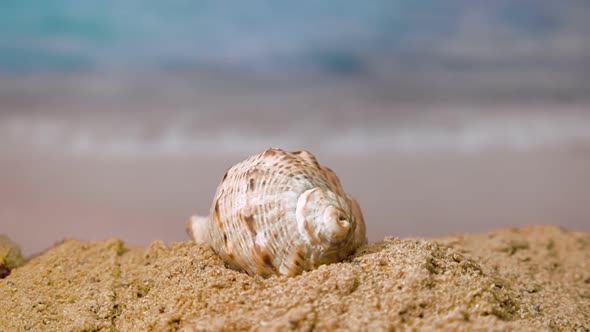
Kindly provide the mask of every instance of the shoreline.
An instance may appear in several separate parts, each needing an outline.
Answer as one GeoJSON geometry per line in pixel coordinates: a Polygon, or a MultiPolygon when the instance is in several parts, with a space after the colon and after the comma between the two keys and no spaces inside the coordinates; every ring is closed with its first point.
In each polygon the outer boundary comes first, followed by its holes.
{"type": "MultiPolygon", "coordinates": [[[[538,223],[555,224],[578,231],[589,231],[590,206],[583,200],[590,195],[589,156],[588,150],[558,148],[524,152],[490,151],[483,153],[442,153],[379,155],[361,158],[319,154],[319,161],[334,169],[346,190],[358,200],[367,224],[368,237],[371,242],[379,240],[385,234],[404,237],[413,236],[430,237],[462,232],[481,232],[503,227],[538,223]]],[[[213,195],[225,169],[248,154],[239,154],[216,157],[195,155],[177,156],[136,156],[132,158],[109,158],[97,156],[72,156],[49,152],[32,153],[28,150],[0,157],[4,168],[0,198],[5,204],[0,214],[0,230],[21,245],[24,254],[29,255],[47,248],[64,236],[90,240],[115,236],[135,245],[147,245],[151,239],[158,238],[166,242],[187,240],[183,224],[190,215],[207,213],[213,195]]]]}

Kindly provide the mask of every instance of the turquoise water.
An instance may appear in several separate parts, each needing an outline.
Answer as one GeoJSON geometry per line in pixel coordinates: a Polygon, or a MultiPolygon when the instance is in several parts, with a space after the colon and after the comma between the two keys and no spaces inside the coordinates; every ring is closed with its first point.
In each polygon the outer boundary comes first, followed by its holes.
{"type": "MultiPolygon", "coordinates": [[[[498,2],[381,0],[366,1],[254,1],[242,2],[170,0],[119,1],[115,0],[93,1],[61,0],[43,1],[21,0],[2,0],[0,4],[0,71],[16,72],[121,69],[175,70],[189,68],[205,68],[267,72],[295,71],[324,72],[336,74],[356,74],[378,69],[381,65],[406,59],[425,61],[449,57],[446,47],[452,41],[468,51],[499,41],[507,41],[509,47],[516,47],[524,42],[532,44],[538,53],[555,49],[553,41],[558,38],[584,39],[590,15],[583,15],[579,9],[589,10],[588,2],[576,1],[551,2],[527,0],[498,2]]],[[[455,54],[450,57],[459,57],[459,61],[481,57],[481,52],[455,54]]],[[[506,58],[499,48],[498,54],[484,54],[485,58],[506,58]]]]}

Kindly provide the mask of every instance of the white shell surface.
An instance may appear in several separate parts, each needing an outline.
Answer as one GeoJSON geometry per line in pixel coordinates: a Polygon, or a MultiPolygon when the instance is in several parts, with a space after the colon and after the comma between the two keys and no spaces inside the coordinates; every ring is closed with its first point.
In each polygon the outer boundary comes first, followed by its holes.
{"type": "Polygon", "coordinates": [[[206,243],[230,266],[248,273],[266,276],[274,274],[294,276],[305,270],[311,270],[322,264],[337,262],[346,258],[359,247],[367,242],[363,217],[357,202],[343,191],[338,177],[328,168],[320,166],[312,154],[303,150],[291,153],[275,148],[270,148],[252,156],[230,168],[219,185],[208,217],[192,217],[188,225],[189,232],[197,242],[206,243]]]}

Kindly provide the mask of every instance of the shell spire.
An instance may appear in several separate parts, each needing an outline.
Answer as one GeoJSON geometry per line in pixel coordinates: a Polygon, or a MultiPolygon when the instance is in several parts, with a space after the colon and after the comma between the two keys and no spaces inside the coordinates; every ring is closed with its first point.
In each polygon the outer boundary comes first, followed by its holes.
{"type": "Polygon", "coordinates": [[[329,168],[321,166],[313,155],[307,151],[287,152],[277,148],[269,148],[233,166],[227,171],[218,187],[208,217],[191,217],[187,223],[187,232],[196,242],[209,245],[231,267],[253,274],[268,276],[273,274],[293,276],[325,264],[341,261],[367,242],[362,212],[356,200],[344,192],[337,176],[329,168]]]}

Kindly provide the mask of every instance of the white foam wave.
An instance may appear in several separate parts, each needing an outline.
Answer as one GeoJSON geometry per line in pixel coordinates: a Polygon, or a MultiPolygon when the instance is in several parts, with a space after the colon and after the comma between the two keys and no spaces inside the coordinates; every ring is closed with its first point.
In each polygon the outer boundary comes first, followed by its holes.
{"type": "Polygon", "coordinates": [[[241,128],[228,128],[221,130],[200,130],[190,129],[181,122],[172,121],[156,133],[148,136],[144,125],[136,123],[121,126],[125,129],[114,130],[110,127],[49,118],[37,119],[18,117],[3,120],[0,124],[0,146],[57,150],[80,156],[102,156],[131,157],[141,155],[222,155],[253,152],[269,146],[278,146],[287,149],[305,149],[337,155],[387,153],[415,153],[435,151],[469,153],[498,148],[519,151],[532,150],[550,146],[573,144],[590,144],[590,115],[568,116],[553,115],[549,116],[521,116],[510,114],[503,116],[487,117],[483,116],[460,120],[452,125],[437,123],[408,123],[401,125],[380,125],[373,127],[352,126],[341,128],[325,128],[318,130],[321,126],[315,125],[303,131],[299,128],[287,128],[281,132],[261,134],[251,128],[246,134],[241,128]]]}

